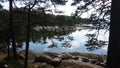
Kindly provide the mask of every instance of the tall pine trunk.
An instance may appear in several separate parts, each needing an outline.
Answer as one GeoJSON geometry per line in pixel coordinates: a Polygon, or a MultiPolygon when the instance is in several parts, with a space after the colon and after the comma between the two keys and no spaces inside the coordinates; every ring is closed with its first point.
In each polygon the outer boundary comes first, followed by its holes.
{"type": "Polygon", "coordinates": [[[29,50],[29,46],[30,34],[30,26],[31,28],[30,23],[30,9],[31,11],[30,6],[29,4],[28,14],[28,18],[27,16],[28,21],[27,24],[27,28],[26,41],[26,45],[25,56],[25,60],[24,65],[25,63],[24,68],[28,68],[28,58],[29,50]]]}
{"type": "Polygon", "coordinates": [[[7,52],[7,56],[10,57],[10,44],[8,40],[7,42],[7,50],[8,48],[7,52]]]}
{"type": "Polygon", "coordinates": [[[17,59],[17,55],[16,46],[15,37],[13,25],[14,25],[13,22],[13,4],[12,6],[13,0],[9,0],[9,22],[10,30],[10,34],[12,42],[13,55],[14,59],[17,59]]]}
{"type": "Polygon", "coordinates": [[[108,47],[108,53],[107,57],[106,68],[120,68],[120,0],[112,0],[111,15],[110,30],[109,44],[108,47]]]}

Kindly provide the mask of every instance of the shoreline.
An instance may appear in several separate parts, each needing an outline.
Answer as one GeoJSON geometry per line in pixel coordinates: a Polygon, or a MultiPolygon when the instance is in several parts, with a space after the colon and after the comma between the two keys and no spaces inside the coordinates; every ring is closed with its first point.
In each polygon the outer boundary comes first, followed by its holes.
{"type": "MultiPolygon", "coordinates": [[[[47,52],[40,52],[42,53],[38,52],[35,52],[31,50],[29,50],[28,63],[29,66],[33,68],[43,68],[45,65],[45,68],[74,68],[78,67],[76,68],[81,68],[82,65],[82,67],[91,68],[104,68],[105,64],[105,59],[106,61],[105,57],[107,56],[103,55],[94,54],[84,53],[73,52],[69,53],[71,52],[67,53],[63,53],[47,52]],[[97,60],[97,59],[101,59],[102,60],[97,60]],[[57,65],[57,67],[53,67],[55,66],[57,65]]],[[[16,61],[20,63],[21,66],[21,63],[23,67],[24,66],[23,62],[25,58],[24,53],[26,51],[23,50],[19,51],[18,52],[19,61],[16,61]]],[[[8,64],[8,67],[13,65],[14,67],[14,63],[12,63],[12,58],[11,61],[7,61],[3,60],[2,61],[8,64]]],[[[5,58],[8,56],[4,57],[5,58]]]]}

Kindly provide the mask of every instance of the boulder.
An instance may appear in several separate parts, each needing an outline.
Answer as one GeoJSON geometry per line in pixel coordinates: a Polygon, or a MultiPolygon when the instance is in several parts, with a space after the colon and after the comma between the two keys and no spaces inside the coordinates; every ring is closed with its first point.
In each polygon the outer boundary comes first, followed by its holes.
{"type": "Polygon", "coordinates": [[[77,60],[79,60],[79,57],[77,56],[73,56],[72,59],[77,60]]]}
{"type": "Polygon", "coordinates": [[[54,61],[61,62],[61,58],[56,58],[52,59],[52,61],[54,61]]]}
{"type": "Polygon", "coordinates": [[[96,62],[101,62],[99,63],[104,62],[104,59],[101,57],[103,56],[98,55],[95,59],[98,61],[96,62]]]}
{"type": "Polygon", "coordinates": [[[89,62],[89,59],[88,58],[82,57],[81,60],[83,62],[89,62]]]}
{"type": "Polygon", "coordinates": [[[25,58],[25,56],[21,54],[17,54],[18,58],[24,60],[25,58]]]}
{"type": "Polygon", "coordinates": [[[92,64],[96,64],[97,62],[98,61],[94,59],[90,59],[90,63],[92,64]]]}
{"type": "Polygon", "coordinates": [[[58,53],[49,52],[45,52],[43,53],[53,58],[58,57],[58,55],[61,55],[58,53]]]}
{"type": "Polygon", "coordinates": [[[62,54],[58,56],[62,59],[60,60],[67,60],[72,59],[72,55],[68,54],[62,54]]]}
{"type": "Polygon", "coordinates": [[[40,55],[39,57],[35,57],[34,62],[34,63],[37,62],[46,62],[47,63],[53,59],[47,55],[40,55]]]}
{"type": "MultiPolygon", "coordinates": [[[[28,58],[29,56],[29,58],[33,58],[40,55],[39,54],[38,52],[35,52],[31,50],[29,50],[28,58]]],[[[25,50],[20,50],[22,51],[18,51],[18,54],[23,55],[25,55],[25,50]]]]}
{"type": "Polygon", "coordinates": [[[35,59],[33,63],[37,62],[46,63],[52,66],[56,67],[60,65],[61,61],[61,59],[59,58],[51,58],[50,56],[46,55],[41,55],[43,56],[35,57],[35,59]]]}
{"type": "Polygon", "coordinates": [[[1,51],[0,52],[0,60],[1,60],[5,57],[5,53],[1,51]]]}
{"type": "Polygon", "coordinates": [[[61,63],[61,59],[59,58],[55,58],[48,62],[48,64],[50,64],[51,66],[58,67],[61,63]]]}
{"type": "Polygon", "coordinates": [[[6,64],[3,65],[5,66],[3,67],[8,68],[8,65],[6,64]]]}
{"type": "Polygon", "coordinates": [[[0,63],[0,68],[8,68],[8,65],[5,63],[0,63]]]}
{"type": "Polygon", "coordinates": [[[105,63],[101,63],[98,62],[95,64],[103,67],[105,67],[105,63]]]}
{"type": "Polygon", "coordinates": [[[34,68],[43,68],[47,66],[47,64],[45,63],[39,63],[41,64],[36,64],[35,63],[34,68]]]}

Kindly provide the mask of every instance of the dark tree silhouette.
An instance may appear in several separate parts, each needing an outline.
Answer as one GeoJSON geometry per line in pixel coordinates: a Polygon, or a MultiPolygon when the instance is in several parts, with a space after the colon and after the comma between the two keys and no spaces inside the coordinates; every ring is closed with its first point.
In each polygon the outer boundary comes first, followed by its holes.
{"type": "MultiPolygon", "coordinates": [[[[36,1],[38,0],[34,0],[34,3],[33,4],[29,3],[28,6],[28,15],[27,20],[28,18],[27,27],[26,40],[26,44],[25,57],[24,68],[28,68],[28,61],[29,47],[30,35],[31,31],[30,33],[31,27],[31,22],[30,24],[31,20],[30,22],[31,15],[30,17],[31,13],[31,11],[35,5],[39,2],[43,2],[41,0],[39,1],[40,0],[36,1]]],[[[53,1],[56,5],[56,3],[59,4],[61,4],[58,2],[66,3],[61,0],[58,1],[53,1]]],[[[46,2],[47,1],[44,2],[45,4],[46,2]]],[[[51,0],[51,2],[52,2],[52,1],[51,0]]]]}
{"type": "Polygon", "coordinates": [[[14,29],[13,16],[13,0],[9,0],[9,22],[10,30],[10,34],[12,42],[12,45],[13,49],[12,47],[13,51],[14,59],[17,59],[17,55],[16,46],[15,38],[14,29]]]}
{"type": "Polygon", "coordinates": [[[120,68],[120,63],[119,65],[120,61],[120,57],[119,59],[120,55],[119,56],[120,48],[120,38],[119,40],[120,36],[120,29],[119,31],[120,27],[120,19],[119,21],[120,17],[119,18],[120,14],[120,0],[112,0],[112,2],[109,0],[74,0],[74,3],[71,4],[74,5],[81,2],[82,1],[86,4],[84,5],[83,5],[77,8],[77,10],[75,16],[78,15],[78,14],[83,12],[83,13],[89,10],[89,7],[87,6],[94,6],[92,7],[96,9],[95,10],[97,13],[92,14],[91,17],[93,20],[96,20],[100,23],[101,22],[105,23],[105,19],[108,23],[110,21],[110,34],[109,39],[108,50],[107,57],[106,68],[120,68]],[[112,6],[109,4],[112,3],[112,6]],[[110,16],[110,14],[111,15],[111,19],[110,16]],[[109,19],[110,17],[110,20],[109,19]]]}
{"type": "MultiPolygon", "coordinates": [[[[84,13],[86,12],[89,13],[89,11],[93,11],[90,13],[90,17],[89,18],[94,21],[93,24],[99,24],[104,23],[105,25],[109,23],[110,21],[110,16],[111,4],[111,0],[74,0],[72,4],[70,5],[75,6],[78,4],[79,4],[79,5],[76,10],[74,15],[75,17],[80,16],[84,13]]],[[[102,27],[102,25],[99,25],[99,27],[102,27]]]]}
{"type": "Polygon", "coordinates": [[[31,9],[34,7],[37,2],[36,0],[35,0],[33,5],[31,6],[29,3],[28,8],[28,13],[27,20],[28,18],[27,27],[26,40],[26,44],[25,57],[24,68],[28,68],[28,59],[29,49],[29,45],[30,35],[30,31],[31,27],[30,20],[31,9]]]}
{"type": "Polygon", "coordinates": [[[119,31],[120,27],[120,3],[119,5],[120,1],[120,0],[112,0],[111,15],[110,30],[109,44],[108,47],[108,54],[107,59],[106,68],[120,68],[120,63],[119,65],[120,61],[120,54],[119,56],[120,48],[120,29],[119,31]]]}
{"type": "Polygon", "coordinates": [[[2,11],[3,7],[0,3],[0,11],[1,9],[2,11]]]}
{"type": "Polygon", "coordinates": [[[28,66],[28,59],[29,47],[30,34],[30,9],[31,11],[30,6],[29,4],[28,15],[27,19],[28,17],[27,29],[26,40],[26,44],[25,57],[24,68],[27,68],[28,66]]]}

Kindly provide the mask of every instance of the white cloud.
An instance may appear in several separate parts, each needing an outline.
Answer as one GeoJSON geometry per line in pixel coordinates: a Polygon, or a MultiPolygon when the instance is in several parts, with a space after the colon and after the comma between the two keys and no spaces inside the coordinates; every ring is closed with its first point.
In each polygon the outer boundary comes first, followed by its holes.
{"type": "Polygon", "coordinates": [[[8,9],[9,7],[9,2],[3,2],[5,3],[1,3],[0,4],[2,4],[2,5],[4,9],[8,9]]]}

